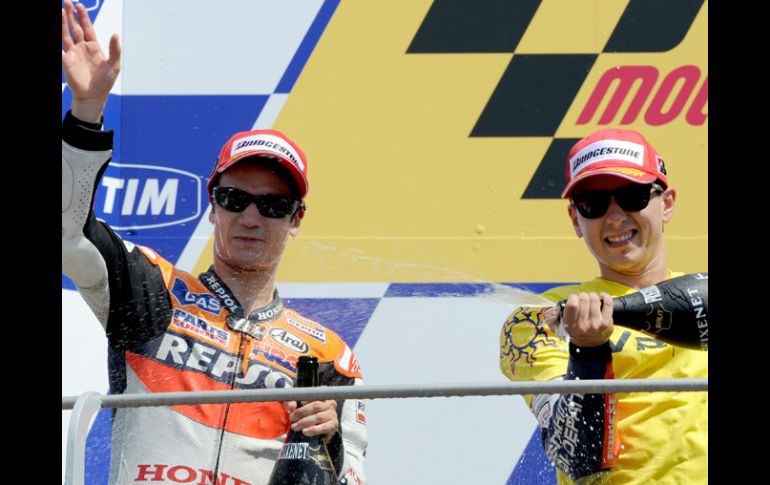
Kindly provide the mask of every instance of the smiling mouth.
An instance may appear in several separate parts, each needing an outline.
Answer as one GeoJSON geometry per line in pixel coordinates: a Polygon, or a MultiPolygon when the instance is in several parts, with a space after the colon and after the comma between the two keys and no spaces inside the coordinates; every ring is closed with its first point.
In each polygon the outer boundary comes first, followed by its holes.
{"type": "Polygon", "coordinates": [[[257,242],[261,241],[261,239],[254,237],[241,236],[239,237],[235,237],[234,239],[238,241],[249,243],[257,242]]]}
{"type": "Polygon", "coordinates": [[[629,240],[633,238],[636,234],[638,230],[629,230],[620,235],[614,236],[609,236],[604,238],[605,242],[611,245],[615,245],[624,243],[629,240]]]}

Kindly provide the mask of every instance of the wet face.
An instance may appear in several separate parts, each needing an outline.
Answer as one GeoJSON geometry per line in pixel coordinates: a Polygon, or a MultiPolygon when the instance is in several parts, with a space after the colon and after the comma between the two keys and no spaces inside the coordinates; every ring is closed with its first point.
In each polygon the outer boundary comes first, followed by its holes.
{"type": "MultiPolygon", "coordinates": [[[[663,224],[671,221],[676,195],[675,189],[669,188],[661,194],[652,190],[648,205],[639,211],[624,210],[613,195],[606,213],[599,217],[593,218],[584,217],[573,204],[567,208],[577,236],[584,238],[590,251],[600,265],[602,276],[606,276],[612,272],[630,275],[643,274],[657,265],[665,265],[666,259],[663,232],[663,224]]],[[[636,183],[618,177],[608,176],[596,176],[587,179],[574,188],[572,195],[573,200],[593,191],[615,191],[636,183]]]]}
{"type": "MultiPolygon", "coordinates": [[[[274,271],[277,267],[289,237],[294,237],[299,230],[300,218],[289,215],[281,218],[271,218],[261,215],[258,210],[256,204],[252,203],[241,212],[228,211],[215,203],[209,217],[214,226],[215,238],[214,258],[216,262],[224,264],[232,269],[244,271],[274,271]]],[[[254,195],[271,194],[285,196],[295,196],[291,184],[267,165],[244,161],[236,164],[223,173],[218,182],[219,186],[236,188],[254,195]]]]}

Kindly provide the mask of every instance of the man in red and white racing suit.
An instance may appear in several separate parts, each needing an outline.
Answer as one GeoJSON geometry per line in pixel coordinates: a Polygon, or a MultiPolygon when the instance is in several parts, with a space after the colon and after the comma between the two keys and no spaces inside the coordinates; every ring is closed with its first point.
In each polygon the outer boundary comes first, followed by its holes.
{"type": "MultiPolygon", "coordinates": [[[[213,204],[210,216],[215,231],[214,262],[209,270],[196,277],[177,268],[150,249],[123,240],[105,223],[96,219],[91,207],[97,185],[111,157],[113,132],[100,130],[105,101],[120,69],[120,44],[114,35],[105,59],[82,3],[76,9],[66,0],[62,15],[62,67],[73,94],[72,110],[66,114],[62,127],[62,271],[72,280],[107,332],[109,344],[109,379],[112,394],[292,387],[299,355],[315,355],[320,363],[320,385],[359,385],[362,376],[353,352],[336,333],[282,305],[274,283],[278,265],[288,238],[297,234],[304,211],[303,199],[308,191],[306,157],[296,145],[278,131],[264,130],[237,133],[224,145],[207,187],[213,204]]],[[[238,485],[266,483],[289,427],[325,438],[341,483],[364,483],[363,463],[367,442],[363,403],[357,400],[335,401],[311,401],[298,408],[295,403],[241,403],[116,409],[113,414],[110,484],[137,483],[180,483],[238,485]]]]}

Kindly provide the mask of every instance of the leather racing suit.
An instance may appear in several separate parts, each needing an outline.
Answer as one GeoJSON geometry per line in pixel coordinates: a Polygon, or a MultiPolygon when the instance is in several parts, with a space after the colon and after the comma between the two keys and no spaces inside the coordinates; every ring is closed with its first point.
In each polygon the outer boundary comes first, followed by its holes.
{"type": "MultiPolygon", "coordinates": [[[[106,223],[97,220],[91,208],[96,187],[111,157],[113,132],[101,131],[101,125],[84,122],[67,113],[62,126],[62,271],[70,277],[106,331],[109,343],[109,374],[111,394],[292,387],[299,355],[313,355],[319,357],[321,385],[361,385],[362,376],[353,352],[336,333],[286,307],[276,292],[271,303],[246,315],[231,292],[212,269],[196,277],[177,268],[150,249],[122,240],[106,223]]],[[[238,485],[266,483],[291,422],[281,402],[123,408],[113,410],[110,484],[137,483],[180,483],[238,485]]],[[[340,428],[328,444],[341,483],[360,484],[365,481],[363,463],[367,442],[364,405],[359,399],[338,402],[340,428]]]]}

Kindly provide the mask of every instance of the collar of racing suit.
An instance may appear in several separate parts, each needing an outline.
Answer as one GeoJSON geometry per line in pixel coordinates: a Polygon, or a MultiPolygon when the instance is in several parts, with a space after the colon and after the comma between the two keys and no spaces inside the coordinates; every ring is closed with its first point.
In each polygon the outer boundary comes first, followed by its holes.
{"type": "Polygon", "coordinates": [[[199,279],[222,303],[228,310],[227,324],[233,330],[245,333],[259,340],[264,337],[264,323],[276,320],[283,311],[283,304],[277,289],[274,290],[273,299],[268,304],[253,311],[246,317],[243,309],[234,296],[232,292],[215,272],[212,265],[208,271],[200,274],[199,279]]]}
{"type": "MultiPolygon", "coordinates": [[[[199,279],[209,290],[213,292],[228,310],[227,324],[232,330],[244,333],[258,340],[263,340],[265,328],[263,324],[277,319],[283,311],[283,305],[277,289],[274,289],[273,298],[268,304],[253,311],[247,316],[232,292],[215,272],[212,265],[208,271],[200,274],[199,279]]],[[[255,341],[247,339],[246,344],[245,355],[250,355],[255,341]]],[[[249,360],[243,359],[243,373],[246,374],[249,360]]]]}

